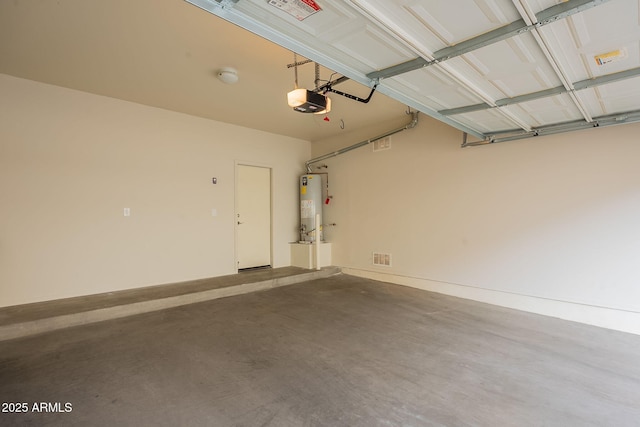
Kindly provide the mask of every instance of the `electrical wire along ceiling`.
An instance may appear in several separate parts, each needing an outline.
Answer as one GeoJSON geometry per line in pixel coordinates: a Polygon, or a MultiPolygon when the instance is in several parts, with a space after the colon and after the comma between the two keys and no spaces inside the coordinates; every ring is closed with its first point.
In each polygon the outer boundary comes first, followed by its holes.
{"type": "Polygon", "coordinates": [[[504,141],[586,128],[640,121],[640,0],[256,0],[186,0],[197,6],[370,87],[377,85],[377,90],[423,113],[447,123],[472,136],[466,145],[504,141]]]}

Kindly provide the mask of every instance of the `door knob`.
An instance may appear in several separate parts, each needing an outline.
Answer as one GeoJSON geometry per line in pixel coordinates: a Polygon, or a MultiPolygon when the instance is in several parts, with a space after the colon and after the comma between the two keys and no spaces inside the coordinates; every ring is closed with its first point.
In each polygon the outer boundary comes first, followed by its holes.
{"type": "Polygon", "coordinates": [[[243,224],[243,222],[238,221],[237,223],[238,225],[243,224]]]}

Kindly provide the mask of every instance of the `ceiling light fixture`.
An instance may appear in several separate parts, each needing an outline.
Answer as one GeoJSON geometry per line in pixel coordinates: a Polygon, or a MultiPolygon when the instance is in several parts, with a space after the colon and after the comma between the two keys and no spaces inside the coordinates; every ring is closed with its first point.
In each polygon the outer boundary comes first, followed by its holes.
{"type": "Polygon", "coordinates": [[[330,112],[331,108],[331,99],[326,96],[326,95],[318,93],[318,89],[317,84],[319,80],[319,65],[316,63],[316,91],[310,91],[306,89],[298,87],[298,74],[297,69],[298,65],[306,64],[313,61],[307,60],[297,62],[297,56],[294,52],[294,63],[289,65],[288,67],[294,67],[295,77],[295,89],[287,94],[288,105],[296,111],[304,113],[323,114],[330,112]]]}
{"type": "Polygon", "coordinates": [[[228,67],[224,67],[217,71],[217,78],[226,84],[235,84],[238,80],[238,74],[235,68],[228,67]]]}

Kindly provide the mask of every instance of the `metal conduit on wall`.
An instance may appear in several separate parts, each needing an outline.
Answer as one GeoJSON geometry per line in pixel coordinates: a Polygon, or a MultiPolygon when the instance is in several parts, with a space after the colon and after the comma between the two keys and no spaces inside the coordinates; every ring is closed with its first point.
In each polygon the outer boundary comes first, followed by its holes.
{"type": "Polygon", "coordinates": [[[418,112],[411,112],[412,120],[406,125],[370,139],[365,140],[334,152],[330,153],[308,160],[305,164],[306,169],[308,173],[312,172],[310,165],[332,157],[340,155],[379,140],[408,129],[414,128],[418,122],[418,112]]]}

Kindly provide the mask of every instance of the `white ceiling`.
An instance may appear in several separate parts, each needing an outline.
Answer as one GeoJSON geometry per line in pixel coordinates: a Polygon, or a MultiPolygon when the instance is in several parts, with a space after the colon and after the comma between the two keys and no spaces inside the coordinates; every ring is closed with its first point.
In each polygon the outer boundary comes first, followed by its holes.
{"type": "MultiPolygon", "coordinates": [[[[471,141],[500,141],[577,128],[630,122],[640,119],[640,15],[639,0],[315,0],[321,10],[301,21],[273,5],[284,0],[66,0],[48,1],[16,0],[0,2],[0,73],[12,75],[313,141],[388,121],[396,123],[409,105],[472,135],[471,141]],[[322,64],[321,79],[328,79],[332,69],[351,79],[334,88],[365,98],[374,84],[379,86],[370,103],[364,104],[330,93],[333,103],[328,123],[322,116],[293,112],[286,104],[286,92],[293,88],[293,71],[285,66],[293,61],[293,51],[322,64]],[[216,70],[229,65],[238,69],[240,80],[236,85],[226,85],[215,79],[216,70]],[[244,28],[274,42],[269,42],[239,27],[244,28]],[[599,56],[607,63],[597,65],[599,56]]],[[[313,90],[313,64],[299,67],[300,85],[313,90]]]]}
{"type": "MultiPolygon", "coordinates": [[[[379,123],[405,121],[405,105],[377,92],[367,105],[333,95],[333,111],[329,114],[330,122],[323,121],[324,117],[295,112],[286,104],[286,93],[294,87],[294,71],[286,66],[293,61],[293,53],[246,31],[182,0],[45,0],[1,0],[0,5],[0,73],[75,89],[312,141],[363,128],[379,123]],[[236,67],[240,78],[237,84],[228,86],[215,78],[216,70],[227,66],[236,67]]],[[[314,65],[308,64],[299,68],[300,85],[314,88],[314,65]]],[[[368,95],[369,89],[355,82],[340,84],[340,89],[362,96],[368,95]]],[[[328,79],[330,73],[322,68],[321,78],[328,79]]]]}
{"type": "Polygon", "coordinates": [[[299,0],[187,0],[213,13],[317,61],[365,85],[379,83],[378,90],[401,102],[448,123],[483,140],[515,139],[564,130],[630,122],[640,119],[640,13],[638,0],[379,0],[303,0],[322,9],[300,21],[276,6],[304,2],[299,0]]]}

